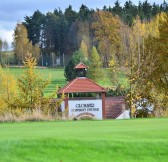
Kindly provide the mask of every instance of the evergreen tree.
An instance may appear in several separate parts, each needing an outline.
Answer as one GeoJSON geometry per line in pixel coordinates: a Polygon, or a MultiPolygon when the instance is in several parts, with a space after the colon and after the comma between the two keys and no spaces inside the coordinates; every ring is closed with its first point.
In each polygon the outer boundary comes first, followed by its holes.
{"type": "Polygon", "coordinates": [[[74,52],[68,64],[65,68],[64,74],[68,82],[69,81],[70,81],[76,78],[77,74],[74,68],[75,66],[81,62],[85,63],[86,65],[87,63],[85,59],[83,51],[80,49],[79,50],[74,52]]]}
{"type": "Polygon", "coordinates": [[[64,16],[65,14],[65,18],[68,23],[68,27],[69,26],[74,22],[76,21],[77,15],[76,11],[72,10],[72,6],[70,4],[69,7],[65,9],[64,16]]]}
{"type": "Polygon", "coordinates": [[[96,47],[93,46],[92,48],[91,55],[89,62],[88,77],[97,82],[98,81],[102,78],[103,78],[104,75],[103,74],[102,68],[103,64],[99,55],[97,51],[96,47]]]}
{"type": "Polygon", "coordinates": [[[144,20],[145,17],[142,4],[140,0],[138,6],[138,16],[140,17],[141,21],[144,20]]]}
{"type": "Polygon", "coordinates": [[[123,10],[121,6],[120,5],[119,1],[117,0],[116,1],[114,4],[114,7],[112,9],[112,13],[116,15],[120,16],[120,18],[121,18],[123,14],[123,10]]]}
{"type": "Polygon", "coordinates": [[[150,3],[148,3],[148,0],[145,0],[143,3],[143,10],[145,17],[147,21],[150,21],[152,17],[152,5],[151,7],[150,3]]]}
{"type": "Polygon", "coordinates": [[[158,4],[157,6],[155,3],[153,3],[152,8],[152,17],[154,17],[160,12],[160,8],[158,4]]]}
{"type": "Polygon", "coordinates": [[[133,19],[137,16],[138,12],[138,10],[137,6],[133,5],[132,1],[130,0],[128,1],[126,1],[123,8],[124,12],[123,17],[123,21],[126,22],[130,27],[132,25],[133,21],[133,19]]]}
{"type": "Polygon", "coordinates": [[[90,13],[90,11],[88,7],[82,4],[80,8],[79,13],[78,15],[80,20],[84,21],[89,19],[90,13]]]}
{"type": "Polygon", "coordinates": [[[34,12],[32,16],[27,16],[24,18],[24,22],[23,23],[25,26],[28,32],[28,37],[31,42],[32,40],[32,43],[33,45],[38,44],[41,46],[41,45],[43,38],[43,33],[44,21],[45,17],[44,14],[43,14],[38,10],[34,12]]]}

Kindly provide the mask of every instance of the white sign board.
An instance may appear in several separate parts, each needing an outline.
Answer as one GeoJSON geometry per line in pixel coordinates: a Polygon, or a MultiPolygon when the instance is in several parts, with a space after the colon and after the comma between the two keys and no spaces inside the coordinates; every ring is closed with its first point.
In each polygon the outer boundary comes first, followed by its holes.
{"type": "Polygon", "coordinates": [[[100,99],[96,99],[98,100],[74,100],[68,101],[69,115],[69,117],[75,117],[79,118],[83,116],[89,116],[96,119],[102,119],[102,100],[100,99]]]}

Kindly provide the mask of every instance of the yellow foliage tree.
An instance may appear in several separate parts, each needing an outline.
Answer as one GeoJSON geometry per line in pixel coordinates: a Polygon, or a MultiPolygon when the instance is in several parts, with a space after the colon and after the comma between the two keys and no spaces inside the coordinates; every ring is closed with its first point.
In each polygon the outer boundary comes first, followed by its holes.
{"type": "Polygon", "coordinates": [[[0,69],[0,88],[1,86],[0,91],[0,113],[4,113],[8,111],[9,113],[11,110],[11,103],[13,103],[15,99],[15,98],[18,94],[17,87],[17,83],[15,79],[14,80],[14,76],[3,70],[1,66],[0,69]]]}
{"type": "Polygon", "coordinates": [[[43,81],[41,77],[37,74],[35,72],[36,60],[35,58],[30,55],[32,54],[28,55],[27,56],[25,62],[24,60],[24,64],[26,68],[26,69],[23,74],[22,74],[18,80],[18,84],[19,96],[21,96],[17,99],[16,106],[18,106],[22,108],[28,108],[33,109],[39,107],[43,106],[42,105],[43,90],[45,89],[49,82],[50,81],[43,81]]]}
{"type": "Polygon", "coordinates": [[[15,54],[18,60],[18,63],[21,64],[22,64],[24,60],[25,62],[26,55],[29,55],[27,54],[32,53],[33,57],[36,57],[34,58],[38,59],[40,54],[40,50],[38,45],[33,46],[31,41],[29,41],[28,36],[27,30],[25,26],[23,24],[19,23],[18,23],[14,31],[14,48],[15,54]]]}
{"type": "Polygon", "coordinates": [[[80,48],[82,51],[86,60],[88,59],[88,50],[87,46],[83,40],[82,40],[80,48]]]}
{"type": "Polygon", "coordinates": [[[23,74],[22,74],[18,80],[18,89],[19,97],[15,99],[15,103],[11,106],[16,107],[20,107],[23,111],[23,109],[26,110],[27,109],[32,111],[36,109],[40,110],[46,115],[48,115],[51,111],[52,115],[57,114],[58,110],[59,107],[64,98],[64,95],[62,95],[60,99],[55,102],[54,101],[53,99],[56,98],[57,89],[49,96],[45,97],[43,94],[44,89],[46,88],[49,83],[49,80],[45,81],[35,72],[36,60],[35,58],[31,56],[31,54],[27,56],[25,61],[24,62],[26,69],[23,74]]]}
{"type": "Polygon", "coordinates": [[[108,67],[108,63],[112,56],[115,58],[115,57],[120,58],[121,41],[120,32],[121,21],[120,21],[119,17],[115,16],[113,16],[110,12],[104,11],[96,11],[94,15],[94,21],[92,24],[92,29],[94,30],[95,36],[96,41],[98,41],[98,49],[102,59],[105,67],[108,67]]]}

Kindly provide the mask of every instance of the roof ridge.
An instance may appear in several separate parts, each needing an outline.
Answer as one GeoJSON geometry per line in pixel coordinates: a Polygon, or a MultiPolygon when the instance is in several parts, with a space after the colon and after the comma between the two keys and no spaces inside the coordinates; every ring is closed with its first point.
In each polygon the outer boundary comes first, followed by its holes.
{"type": "Polygon", "coordinates": [[[78,77],[76,78],[67,84],[67,85],[60,89],[58,93],[67,93],[71,91],[72,92],[88,92],[86,91],[90,92],[92,91],[93,92],[106,92],[106,89],[90,79],[86,77],[82,78],[78,77]]]}
{"type": "Polygon", "coordinates": [[[78,78],[76,78],[74,79],[65,85],[64,87],[60,88],[58,92],[62,90],[64,91],[63,92],[73,83],[71,82],[73,82],[78,78]],[[63,90],[63,89],[64,89],[65,90],[63,90]]]}
{"type": "Polygon", "coordinates": [[[104,89],[105,89],[105,88],[94,81],[86,77],[86,79],[90,80],[92,82],[98,86],[104,89]]]}
{"type": "Polygon", "coordinates": [[[77,79],[76,77],[75,79],[74,79],[70,82],[68,83],[66,87],[63,91],[63,92],[68,88],[69,88],[70,85],[74,83],[77,79]]]}
{"type": "Polygon", "coordinates": [[[74,68],[74,69],[78,68],[78,67],[81,63],[84,67],[89,68],[89,67],[82,62],[78,63],[74,68]]]}

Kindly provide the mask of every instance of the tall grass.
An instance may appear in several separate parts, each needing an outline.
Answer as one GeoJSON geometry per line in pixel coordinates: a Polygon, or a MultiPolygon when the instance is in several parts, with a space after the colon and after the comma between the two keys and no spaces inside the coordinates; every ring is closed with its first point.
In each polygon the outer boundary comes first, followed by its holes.
{"type": "Polygon", "coordinates": [[[34,109],[31,113],[28,111],[20,113],[20,114],[8,112],[9,113],[5,113],[2,115],[0,115],[0,121],[1,123],[10,122],[16,122],[31,121],[51,121],[61,119],[61,116],[63,115],[59,114],[54,116],[50,114],[44,114],[44,112],[43,112],[38,109],[34,109]]]}

